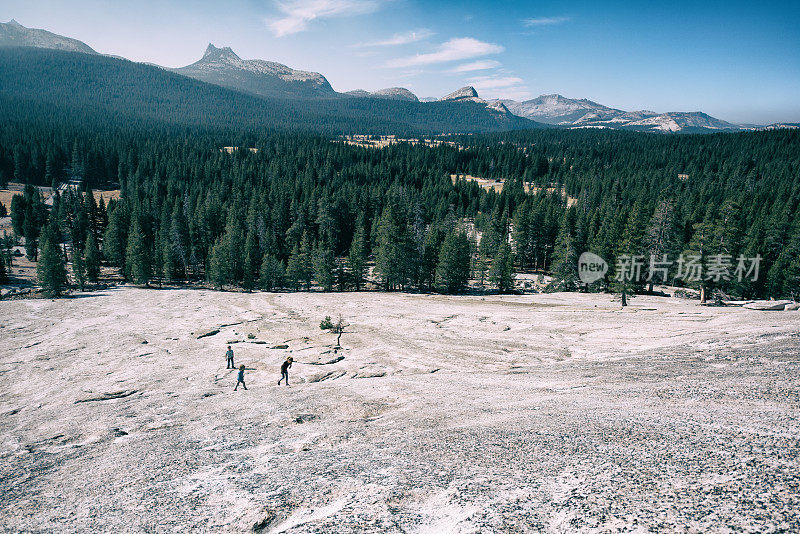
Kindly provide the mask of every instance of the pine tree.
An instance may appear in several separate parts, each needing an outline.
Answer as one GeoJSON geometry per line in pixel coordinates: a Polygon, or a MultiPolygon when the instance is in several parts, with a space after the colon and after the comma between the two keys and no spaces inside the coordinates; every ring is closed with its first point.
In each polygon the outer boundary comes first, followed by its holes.
{"type": "Polygon", "coordinates": [[[208,280],[214,287],[220,290],[226,285],[230,283],[232,278],[231,269],[228,253],[228,248],[223,237],[220,237],[212,247],[208,261],[208,280]]]}
{"type": "Polygon", "coordinates": [[[300,253],[297,259],[299,268],[299,278],[305,285],[305,289],[309,290],[311,286],[311,282],[314,274],[314,267],[312,247],[308,234],[303,236],[300,245],[300,253]]]}
{"type": "Polygon", "coordinates": [[[260,271],[259,281],[261,289],[269,291],[283,286],[286,268],[283,263],[276,257],[270,254],[265,254],[261,264],[260,271]]]}
{"type": "Polygon", "coordinates": [[[367,269],[366,233],[363,224],[360,224],[355,232],[347,259],[347,266],[351,279],[356,291],[360,291],[364,283],[367,269]]]}
{"type": "Polygon", "coordinates": [[[16,194],[12,196],[10,210],[11,214],[12,226],[14,233],[19,236],[24,236],[24,230],[25,216],[27,209],[27,202],[23,195],[16,194]]]}
{"type": "Polygon", "coordinates": [[[334,272],[336,267],[335,258],[332,250],[324,245],[320,243],[316,248],[314,252],[314,264],[315,278],[318,285],[325,291],[332,291],[335,280],[335,274],[334,272]]]}
{"type": "Polygon", "coordinates": [[[616,271],[610,285],[612,291],[620,294],[622,306],[627,306],[627,300],[629,296],[633,296],[642,289],[645,278],[643,273],[647,267],[642,253],[643,223],[639,207],[636,203],[630,213],[623,235],[622,240],[617,249],[615,255],[619,263],[615,267],[616,271]]]}
{"type": "Polygon", "coordinates": [[[126,250],[125,263],[128,276],[135,284],[142,284],[147,285],[152,275],[151,255],[147,245],[145,236],[138,219],[135,215],[128,234],[128,242],[126,250]]]}
{"type": "Polygon", "coordinates": [[[499,247],[497,253],[493,259],[488,275],[490,283],[500,292],[507,292],[514,289],[514,271],[513,267],[514,259],[514,255],[508,242],[504,242],[499,247]]]}
{"type": "Polygon", "coordinates": [[[305,260],[302,256],[299,243],[294,248],[289,257],[286,270],[286,281],[289,287],[295,290],[299,290],[301,286],[304,275],[303,273],[305,260]]]}
{"type": "MultiPolygon", "coordinates": [[[[649,269],[651,257],[654,262],[671,261],[678,247],[678,231],[673,200],[665,199],[659,202],[645,233],[644,242],[644,253],[649,269]]],[[[661,283],[667,283],[662,272],[648,272],[648,291],[652,293],[654,284],[657,280],[661,275],[661,283]]]]}
{"type": "Polygon", "coordinates": [[[84,291],[87,277],[85,262],[82,256],[78,251],[74,251],[72,261],[72,270],[75,281],[80,291],[84,291]]]}
{"type": "Polygon", "coordinates": [[[228,258],[230,271],[230,283],[238,283],[242,281],[244,277],[245,257],[245,238],[241,223],[235,214],[236,209],[232,209],[227,221],[224,233],[224,240],[225,252],[228,258]]]}
{"type": "Polygon", "coordinates": [[[682,256],[687,262],[696,266],[692,268],[687,265],[678,267],[679,271],[683,270],[683,277],[688,286],[699,290],[701,303],[706,303],[709,295],[713,289],[713,284],[706,276],[710,260],[713,253],[712,247],[714,242],[714,225],[712,217],[712,207],[709,207],[704,220],[693,225],[693,236],[682,256]],[[696,275],[693,274],[696,267],[696,275]]]}
{"type": "Polygon", "coordinates": [[[440,291],[447,293],[455,293],[463,290],[466,286],[469,278],[471,257],[469,240],[465,232],[456,230],[448,234],[443,241],[439,254],[439,259],[436,271],[436,282],[440,291]]]}
{"type": "Polygon", "coordinates": [[[420,264],[420,289],[433,290],[436,283],[436,271],[438,263],[440,249],[444,240],[444,236],[437,224],[431,224],[425,234],[420,264]]]}
{"type": "Polygon", "coordinates": [[[60,248],[54,239],[45,239],[37,267],[37,274],[39,283],[42,287],[44,292],[50,296],[57,297],[61,295],[68,284],[67,273],[63,256],[60,248]]]}
{"type": "Polygon", "coordinates": [[[87,240],[84,252],[84,260],[86,271],[86,275],[89,282],[94,283],[98,283],[100,272],[100,255],[94,236],[90,234],[87,240]]]}
{"type": "Polygon", "coordinates": [[[6,262],[5,251],[0,248],[0,284],[4,284],[7,283],[9,279],[7,269],[6,262]]]}
{"type": "Polygon", "coordinates": [[[247,235],[245,246],[244,270],[242,286],[245,290],[249,291],[255,288],[258,279],[260,262],[262,256],[259,249],[258,242],[255,231],[250,231],[247,235]]]}
{"type": "Polygon", "coordinates": [[[118,203],[109,216],[109,221],[104,233],[102,248],[103,257],[112,265],[120,268],[123,273],[125,272],[125,264],[126,248],[128,240],[128,230],[129,224],[127,210],[124,204],[118,203]]]}
{"type": "Polygon", "coordinates": [[[30,205],[26,211],[24,226],[25,246],[27,258],[31,261],[37,261],[39,245],[38,239],[40,230],[37,224],[36,219],[33,215],[33,211],[30,205]]]}
{"type": "Polygon", "coordinates": [[[412,257],[405,218],[399,207],[390,204],[384,209],[377,226],[375,256],[375,271],[381,278],[387,291],[402,288],[407,284],[409,268],[408,261],[412,257]]]}
{"type": "Polygon", "coordinates": [[[556,240],[552,269],[554,277],[566,291],[571,291],[577,288],[579,280],[578,275],[578,263],[579,253],[574,234],[574,211],[571,209],[564,212],[562,220],[556,240]]]}

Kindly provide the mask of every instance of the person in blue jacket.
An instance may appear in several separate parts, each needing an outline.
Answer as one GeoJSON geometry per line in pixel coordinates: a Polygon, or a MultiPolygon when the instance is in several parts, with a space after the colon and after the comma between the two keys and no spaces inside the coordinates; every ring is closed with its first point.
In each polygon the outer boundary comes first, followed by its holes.
{"type": "Polygon", "coordinates": [[[238,385],[241,384],[246,391],[247,389],[244,378],[245,366],[245,365],[242,364],[239,369],[236,386],[235,385],[234,391],[238,390],[238,385]]]}

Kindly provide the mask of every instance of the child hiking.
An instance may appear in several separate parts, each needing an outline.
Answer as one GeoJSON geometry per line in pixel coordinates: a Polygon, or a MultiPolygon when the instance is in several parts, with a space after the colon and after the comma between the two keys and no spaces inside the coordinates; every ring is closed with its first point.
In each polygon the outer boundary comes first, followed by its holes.
{"type": "Polygon", "coordinates": [[[228,345],[227,348],[226,357],[227,361],[227,365],[226,369],[235,369],[234,360],[234,354],[230,345],[228,345]]]}
{"type": "Polygon", "coordinates": [[[234,391],[238,390],[238,385],[241,384],[246,391],[248,389],[247,388],[245,384],[244,377],[245,365],[242,364],[239,369],[236,386],[235,385],[234,391]]]}
{"type": "Polygon", "coordinates": [[[281,377],[278,382],[278,385],[280,385],[281,381],[285,379],[287,387],[289,385],[289,381],[288,370],[292,365],[293,359],[292,357],[288,357],[281,366],[281,377]]]}

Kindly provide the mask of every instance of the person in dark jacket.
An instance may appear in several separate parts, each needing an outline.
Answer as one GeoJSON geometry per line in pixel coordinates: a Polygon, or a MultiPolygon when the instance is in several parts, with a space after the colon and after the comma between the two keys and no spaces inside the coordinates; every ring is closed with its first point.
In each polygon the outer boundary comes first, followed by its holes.
{"type": "Polygon", "coordinates": [[[226,369],[235,369],[234,360],[234,353],[230,345],[228,345],[226,355],[227,362],[227,366],[226,369]]]}
{"type": "Polygon", "coordinates": [[[245,366],[245,365],[242,364],[239,369],[236,386],[235,385],[234,391],[238,390],[238,385],[241,384],[246,391],[247,389],[244,378],[245,366]]]}
{"type": "Polygon", "coordinates": [[[278,385],[285,379],[287,387],[289,385],[289,381],[288,370],[292,365],[293,361],[293,357],[288,357],[281,366],[281,377],[278,382],[278,385]]]}

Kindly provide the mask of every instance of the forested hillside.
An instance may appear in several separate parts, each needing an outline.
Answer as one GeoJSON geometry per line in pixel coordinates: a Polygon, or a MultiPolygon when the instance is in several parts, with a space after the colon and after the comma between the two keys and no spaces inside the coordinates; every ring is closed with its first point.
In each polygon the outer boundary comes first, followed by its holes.
{"type": "MultiPolygon", "coordinates": [[[[557,287],[573,290],[611,290],[630,293],[647,289],[645,282],[615,281],[618,259],[631,255],[694,254],[707,269],[715,256],[761,257],[758,278],[676,281],[674,265],[667,281],[735,296],[790,296],[797,293],[800,276],[800,133],[785,131],[674,137],[605,131],[535,131],[453,137],[461,146],[426,147],[400,144],[381,149],[353,147],[329,137],[296,133],[230,132],[163,125],[159,128],[55,125],[44,119],[6,123],[0,134],[0,180],[47,184],[83,178],[85,188],[119,182],[122,200],[97,207],[91,197],[69,192],[57,199],[49,218],[34,189],[9,206],[17,233],[36,241],[66,242],[88,269],[102,258],[132,281],[143,283],[170,280],[207,280],[215,286],[347,289],[363,287],[368,263],[374,261],[376,278],[383,289],[461,291],[470,276],[495,289],[511,290],[513,271],[534,270],[555,274],[557,287]],[[587,288],[578,283],[577,256],[590,249],[610,263],[609,277],[587,288]],[[506,179],[502,193],[482,190],[475,182],[451,182],[451,172],[506,179]],[[479,244],[466,233],[473,223],[482,237],[479,244]],[[525,193],[525,184],[541,187],[550,193],[525,193]],[[222,146],[239,146],[256,150],[222,151],[222,146]],[[578,202],[567,208],[566,194],[578,202]]],[[[45,254],[46,248],[33,245],[29,255],[45,254]]]]}
{"type": "Polygon", "coordinates": [[[81,121],[99,122],[120,127],[153,127],[158,123],[233,129],[290,129],[331,134],[350,133],[389,133],[415,135],[424,133],[481,132],[537,127],[538,123],[512,115],[495,113],[480,104],[445,102],[424,103],[372,98],[342,98],[325,100],[269,99],[253,96],[199,81],[156,67],[105,56],[32,48],[1,48],[0,53],[0,119],[26,122],[44,119],[72,122],[81,121]]]}

